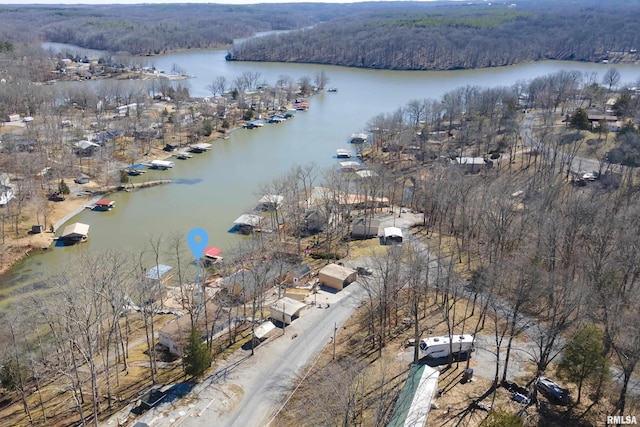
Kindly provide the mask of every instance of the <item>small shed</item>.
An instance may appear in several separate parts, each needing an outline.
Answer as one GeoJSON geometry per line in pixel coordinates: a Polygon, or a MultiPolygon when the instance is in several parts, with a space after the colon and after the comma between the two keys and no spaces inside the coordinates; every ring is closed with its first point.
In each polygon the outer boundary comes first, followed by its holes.
{"type": "Polygon", "coordinates": [[[270,306],[270,318],[278,322],[285,324],[291,324],[293,320],[297,319],[301,310],[307,305],[301,302],[288,297],[283,297],[270,306]]]}
{"type": "Polygon", "coordinates": [[[147,279],[163,283],[167,281],[172,277],[168,274],[172,268],[171,266],[159,264],[147,270],[146,277],[147,279]]]}
{"type": "Polygon", "coordinates": [[[264,338],[266,338],[268,334],[276,328],[274,324],[270,321],[266,321],[254,329],[254,334],[257,339],[261,340],[264,338]]]}
{"type": "Polygon", "coordinates": [[[330,264],[320,269],[318,279],[321,284],[337,290],[342,290],[344,287],[357,279],[357,272],[353,269],[336,264],[330,264]]]}
{"type": "Polygon", "coordinates": [[[68,244],[71,244],[83,241],[87,239],[89,231],[89,225],[81,223],[75,223],[65,227],[60,238],[61,240],[68,244]]]}
{"type": "Polygon", "coordinates": [[[87,184],[89,181],[90,177],[87,175],[83,173],[78,173],[76,176],[76,178],[74,180],[75,183],[80,184],[87,184]]]}
{"type": "Polygon", "coordinates": [[[397,244],[402,243],[403,239],[403,235],[401,229],[397,227],[385,227],[384,230],[383,239],[383,243],[388,245],[393,244],[397,244]]]}
{"type": "Polygon", "coordinates": [[[20,115],[18,114],[8,114],[6,117],[6,122],[19,122],[20,120],[20,115]]]}

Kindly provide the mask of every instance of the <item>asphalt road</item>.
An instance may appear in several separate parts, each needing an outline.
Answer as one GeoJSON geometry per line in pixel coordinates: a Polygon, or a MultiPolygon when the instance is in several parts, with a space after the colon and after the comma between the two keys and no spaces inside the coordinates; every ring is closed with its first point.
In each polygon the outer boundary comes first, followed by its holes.
{"type": "MultiPolygon", "coordinates": [[[[355,281],[339,293],[321,291],[317,296],[317,302],[322,308],[310,305],[303,309],[300,317],[284,330],[276,329],[274,337],[256,347],[254,356],[250,356],[250,350],[239,350],[227,361],[207,378],[193,388],[190,393],[164,401],[136,419],[137,426],[167,427],[182,426],[186,427],[201,426],[213,427],[222,426],[262,427],[270,425],[271,421],[298,383],[297,379],[304,375],[307,367],[312,366],[323,347],[332,341],[335,327],[339,330],[360,304],[364,291],[355,281]]],[[[103,425],[114,425],[116,420],[112,419],[103,425]]],[[[117,419],[122,420],[125,414],[120,413],[117,419]]]]}
{"type": "Polygon", "coordinates": [[[206,412],[197,419],[190,419],[184,426],[268,426],[274,414],[274,408],[278,408],[296,383],[296,376],[302,374],[302,368],[313,361],[324,347],[332,339],[335,326],[339,329],[359,305],[359,295],[363,292],[357,281],[343,291],[344,295],[331,295],[323,298],[330,298],[330,308],[320,309],[312,306],[284,332],[286,334],[263,348],[258,348],[255,358],[261,359],[260,368],[251,379],[244,390],[244,397],[240,403],[231,413],[223,415],[212,424],[206,412]]]}

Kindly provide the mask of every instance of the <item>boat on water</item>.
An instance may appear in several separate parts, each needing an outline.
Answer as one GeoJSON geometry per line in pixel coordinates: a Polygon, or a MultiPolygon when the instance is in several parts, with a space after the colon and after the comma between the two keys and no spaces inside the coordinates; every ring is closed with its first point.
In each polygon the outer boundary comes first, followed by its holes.
{"type": "Polygon", "coordinates": [[[190,154],[187,152],[181,152],[175,155],[175,156],[177,159],[184,160],[188,159],[193,157],[194,156],[190,154]]]}
{"type": "Polygon", "coordinates": [[[172,168],[175,164],[174,162],[166,160],[153,160],[150,165],[151,169],[166,170],[172,168]]]}
{"type": "Polygon", "coordinates": [[[327,92],[336,92],[339,90],[335,87],[331,87],[327,89],[327,92]]]}
{"type": "Polygon", "coordinates": [[[350,158],[352,157],[352,153],[348,150],[344,149],[337,149],[336,152],[336,157],[339,158],[350,158]]]}
{"type": "Polygon", "coordinates": [[[115,207],[115,201],[103,199],[99,200],[98,200],[92,208],[92,210],[97,211],[109,211],[115,207]]]}
{"type": "Polygon", "coordinates": [[[362,144],[367,142],[368,136],[366,133],[360,132],[362,133],[355,133],[351,135],[349,139],[349,143],[354,144],[362,144]]]}

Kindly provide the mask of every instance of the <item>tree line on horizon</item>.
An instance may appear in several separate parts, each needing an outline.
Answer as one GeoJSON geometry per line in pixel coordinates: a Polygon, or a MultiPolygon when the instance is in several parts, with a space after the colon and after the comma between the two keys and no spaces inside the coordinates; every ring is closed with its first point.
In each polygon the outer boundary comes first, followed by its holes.
{"type": "Polygon", "coordinates": [[[183,49],[210,48],[231,45],[235,39],[250,37],[257,32],[280,30],[303,30],[252,39],[233,46],[231,57],[240,60],[319,63],[356,67],[385,69],[432,70],[464,69],[507,65],[544,59],[587,61],[630,61],[640,42],[635,26],[639,12],[637,3],[616,0],[605,4],[590,1],[577,3],[537,2],[520,2],[515,5],[426,2],[421,3],[387,2],[359,4],[273,4],[245,5],[195,4],[80,6],[0,6],[0,39],[7,47],[20,43],[53,42],[66,43],[113,53],[124,52],[134,55],[155,55],[183,49]]]}
{"type": "Polygon", "coordinates": [[[235,45],[230,51],[232,59],[254,61],[316,63],[363,68],[405,70],[447,70],[495,67],[548,59],[596,62],[607,60],[612,62],[636,60],[640,38],[634,29],[639,10],[636,4],[607,4],[600,7],[589,5],[548,4],[548,9],[531,8],[529,3],[519,3],[514,7],[503,5],[480,6],[476,4],[443,6],[436,9],[408,13],[401,10],[382,12],[373,11],[354,17],[349,15],[316,25],[310,29],[252,39],[235,45]]]}

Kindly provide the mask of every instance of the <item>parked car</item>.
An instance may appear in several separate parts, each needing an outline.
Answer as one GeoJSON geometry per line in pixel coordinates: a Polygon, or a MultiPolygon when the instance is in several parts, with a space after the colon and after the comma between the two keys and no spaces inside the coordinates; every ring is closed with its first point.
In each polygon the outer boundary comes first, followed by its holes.
{"type": "Polygon", "coordinates": [[[514,393],[512,396],[512,400],[513,400],[524,405],[528,405],[530,403],[530,399],[525,395],[520,393],[514,393]]]}
{"type": "Polygon", "coordinates": [[[368,276],[373,274],[373,270],[367,267],[357,267],[357,274],[363,276],[368,276]]]}
{"type": "Polygon", "coordinates": [[[536,384],[536,389],[543,395],[552,403],[563,405],[569,405],[571,402],[571,396],[569,392],[565,389],[550,379],[545,377],[540,377],[536,384]]]}

